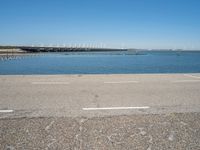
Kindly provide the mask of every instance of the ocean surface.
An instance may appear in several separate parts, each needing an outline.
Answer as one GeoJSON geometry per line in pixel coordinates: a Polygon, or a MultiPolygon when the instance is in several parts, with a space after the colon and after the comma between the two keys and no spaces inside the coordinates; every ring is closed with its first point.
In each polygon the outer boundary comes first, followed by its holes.
{"type": "Polygon", "coordinates": [[[43,75],[48,74],[128,74],[135,73],[133,74],[148,73],[200,73],[200,51],[140,51],[136,52],[132,51],[125,51],[121,52],[74,52],[52,53],[42,53],[34,55],[20,57],[16,59],[4,60],[0,60],[0,75],[26,75],[39,74],[43,75]]]}

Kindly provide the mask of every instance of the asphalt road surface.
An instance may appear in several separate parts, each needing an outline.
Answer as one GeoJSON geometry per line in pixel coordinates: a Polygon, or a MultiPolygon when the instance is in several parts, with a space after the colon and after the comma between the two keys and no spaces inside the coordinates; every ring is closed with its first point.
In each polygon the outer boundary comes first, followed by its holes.
{"type": "Polygon", "coordinates": [[[135,75],[132,74],[128,75],[64,75],[20,76],[0,76],[0,149],[145,149],[149,150],[154,149],[200,149],[200,74],[141,74],[135,75]]]}

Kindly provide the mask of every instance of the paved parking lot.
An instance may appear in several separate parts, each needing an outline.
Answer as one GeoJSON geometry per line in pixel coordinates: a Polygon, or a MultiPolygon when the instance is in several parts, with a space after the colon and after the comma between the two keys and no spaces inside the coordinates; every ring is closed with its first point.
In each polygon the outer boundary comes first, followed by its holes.
{"type": "Polygon", "coordinates": [[[98,149],[144,149],[148,150],[155,149],[200,149],[200,145],[199,141],[200,137],[200,74],[150,74],[148,75],[144,74],[142,75],[69,75],[47,76],[0,76],[0,138],[0,149],[98,149]]]}

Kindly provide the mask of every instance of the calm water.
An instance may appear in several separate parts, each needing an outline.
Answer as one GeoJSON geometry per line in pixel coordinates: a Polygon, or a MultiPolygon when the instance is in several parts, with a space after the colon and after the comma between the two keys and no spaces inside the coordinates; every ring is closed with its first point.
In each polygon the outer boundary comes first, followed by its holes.
{"type": "Polygon", "coordinates": [[[34,56],[28,56],[18,59],[0,61],[0,75],[25,74],[110,74],[149,73],[200,73],[200,52],[195,51],[191,52],[187,51],[182,52],[174,51],[163,51],[165,52],[157,51],[144,51],[139,53],[127,52],[88,52],[66,53],[51,53],[41,54],[34,56]]]}

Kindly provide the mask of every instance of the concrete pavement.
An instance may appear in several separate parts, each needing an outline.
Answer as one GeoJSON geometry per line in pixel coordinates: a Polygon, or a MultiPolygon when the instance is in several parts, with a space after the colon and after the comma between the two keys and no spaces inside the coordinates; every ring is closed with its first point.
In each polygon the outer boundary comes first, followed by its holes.
{"type": "Polygon", "coordinates": [[[0,117],[6,117],[7,115],[16,117],[22,115],[33,117],[38,116],[48,117],[55,116],[77,117],[81,116],[90,117],[110,115],[116,115],[140,113],[150,113],[157,114],[169,112],[200,112],[200,74],[150,74],[148,75],[144,74],[142,75],[63,75],[41,76],[0,76],[0,110],[13,110],[13,113],[0,113],[0,117]]]}
{"type": "Polygon", "coordinates": [[[90,118],[82,117],[75,118],[67,117],[48,117],[26,118],[0,119],[0,149],[5,150],[20,150],[24,149],[29,150],[29,149],[40,150],[63,150],[61,149],[70,150],[97,150],[95,149],[104,150],[162,150],[196,150],[200,149],[200,113],[188,113],[176,114],[173,113],[169,114],[160,114],[154,115],[150,114],[146,115],[131,115],[127,116],[125,115],[121,116],[99,117],[90,118]]]}

